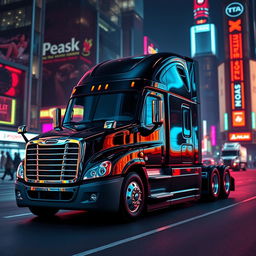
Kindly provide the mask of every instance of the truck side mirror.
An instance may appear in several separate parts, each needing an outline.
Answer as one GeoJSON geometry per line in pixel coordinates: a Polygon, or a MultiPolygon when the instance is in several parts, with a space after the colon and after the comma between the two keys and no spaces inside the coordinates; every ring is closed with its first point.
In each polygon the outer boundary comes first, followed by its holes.
{"type": "Polygon", "coordinates": [[[163,123],[163,101],[161,99],[157,99],[152,101],[152,123],[156,125],[159,125],[163,123]]]}
{"type": "Polygon", "coordinates": [[[28,140],[26,136],[23,134],[27,133],[26,125],[21,125],[23,126],[19,126],[17,130],[17,133],[22,135],[23,138],[26,143],[28,142],[28,140]]]}
{"type": "Polygon", "coordinates": [[[17,130],[18,135],[19,134],[23,134],[27,133],[26,125],[21,125],[23,126],[19,126],[17,130]]]}
{"type": "Polygon", "coordinates": [[[53,125],[54,129],[62,129],[61,126],[61,110],[60,108],[56,108],[55,110],[54,108],[53,115],[53,125]]]}

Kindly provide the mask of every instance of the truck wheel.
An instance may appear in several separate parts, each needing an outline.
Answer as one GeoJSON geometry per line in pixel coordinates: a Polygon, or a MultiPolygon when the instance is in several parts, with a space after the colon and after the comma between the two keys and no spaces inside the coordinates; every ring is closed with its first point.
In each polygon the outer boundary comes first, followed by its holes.
{"type": "Polygon", "coordinates": [[[51,217],[55,215],[59,210],[59,209],[52,208],[42,207],[29,207],[30,211],[35,215],[37,215],[37,216],[42,218],[51,217]]]}
{"type": "Polygon", "coordinates": [[[145,206],[145,191],[143,183],[140,177],[137,173],[133,172],[131,172],[125,177],[121,193],[120,210],[121,216],[125,219],[133,219],[138,217],[143,213],[145,206]]]}
{"type": "Polygon", "coordinates": [[[222,171],[220,171],[221,183],[220,199],[221,198],[228,198],[230,193],[231,185],[231,178],[230,173],[228,168],[226,168],[222,171]]]}
{"type": "Polygon", "coordinates": [[[220,175],[218,169],[213,166],[210,166],[208,169],[208,176],[209,174],[208,183],[208,190],[207,199],[211,201],[217,200],[220,194],[221,183],[220,182],[220,175]]]}

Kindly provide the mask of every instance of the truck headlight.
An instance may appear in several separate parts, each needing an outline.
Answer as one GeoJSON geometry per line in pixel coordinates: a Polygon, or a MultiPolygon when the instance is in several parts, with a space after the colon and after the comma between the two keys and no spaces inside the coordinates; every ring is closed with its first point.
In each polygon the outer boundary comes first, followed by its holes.
{"type": "Polygon", "coordinates": [[[86,172],[84,175],[83,180],[98,178],[106,176],[110,174],[112,165],[110,161],[105,161],[101,163],[96,165],[88,170],[86,172]]]}
{"type": "Polygon", "coordinates": [[[18,167],[17,170],[16,174],[17,178],[24,179],[24,169],[23,162],[21,162],[18,167]]]}

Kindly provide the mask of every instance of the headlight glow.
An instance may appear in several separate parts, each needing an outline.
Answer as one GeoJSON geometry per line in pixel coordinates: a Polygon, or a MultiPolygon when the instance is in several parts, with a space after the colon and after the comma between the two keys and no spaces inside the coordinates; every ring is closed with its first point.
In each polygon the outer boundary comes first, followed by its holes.
{"type": "Polygon", "coordinates": [[[23,162],[21,162],[18,167],[17,170],[16,174],[17,178],[24,179],[24,171],[23,162]]]}
{"type": "Polygon", "coordinates": [[[101,163],[96,165],[88,170],[86,172],[83,178],[83,180],[98,178],[106,176],[110,174],[112,165],[110,161],[105,161],[101,163]]]}

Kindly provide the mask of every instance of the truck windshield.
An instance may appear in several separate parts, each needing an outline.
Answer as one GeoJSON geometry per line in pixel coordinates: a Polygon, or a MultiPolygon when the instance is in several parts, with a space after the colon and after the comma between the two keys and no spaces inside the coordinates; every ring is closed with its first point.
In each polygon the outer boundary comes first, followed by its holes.
{"type": "Polygon", "coordinates": [[[222,151],[222,156],[237,156],[238,155],[238,151],[233,150],[231,151],[222,151]]]}
{"type": "Polygon", "coordinates": [[[109,120],[109,121],[114,120],[118,123],[129,122],[135,120],[136,108],[137,107],[138,95],[136,92],[123,92],[119,93],[101,94],[83,96],[79,96],[74,98],[70,100],[64,119],[63,124],[64,127],[74,127],[77,129],[87,126],[93,125],[94,123],[102,121],[103,122],[109,120]]]}

